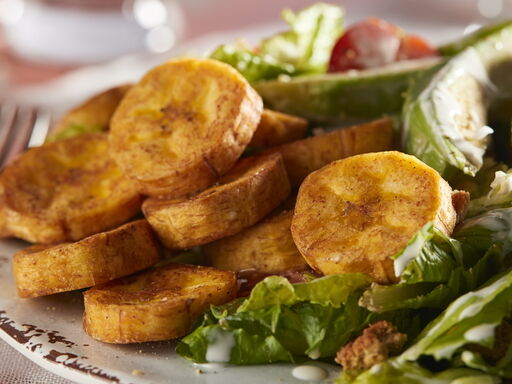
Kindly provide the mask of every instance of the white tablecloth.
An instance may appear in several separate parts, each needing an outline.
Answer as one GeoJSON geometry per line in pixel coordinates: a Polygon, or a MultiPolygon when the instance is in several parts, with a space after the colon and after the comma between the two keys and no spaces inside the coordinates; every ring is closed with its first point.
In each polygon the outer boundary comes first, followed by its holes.
{"type": "Polygon", "coordinates": [[[70,381],[55,375],[45,370],[22,355],[2,340],[0,340],[0,383],[17,384],[74,384],[70,381]]]}

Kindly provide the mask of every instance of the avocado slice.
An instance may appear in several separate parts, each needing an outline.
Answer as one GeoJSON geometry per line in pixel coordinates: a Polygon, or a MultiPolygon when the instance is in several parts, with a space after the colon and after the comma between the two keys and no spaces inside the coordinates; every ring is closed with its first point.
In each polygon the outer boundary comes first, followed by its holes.
{"type": "Polygon", "coordinates": [[[474,45],[488,37],[495,34],[495,33],[512,26],[512,20],[508,20],[495,24],[484,26],[456,41],[452,42],[442,45],[437,48],[440,54],[444,56],[454,56],[462,51],[467,48],[474,45]]]}
{"type": "Polygon", "coordinates": [[[446,179],[453,178],[459,170],[473,177],[480,168],[489,140],[489,136],[493,131],[487,124],[487,109],[494,100],[511,90],[512,79],[510,67],[512,63],[512,25],[485,37],[452,58],[430,79],[426,78],[416,84],[410,92],[404,107],[402,117],[403,121],[402,140],[403,148],[406,152],[414,155],[438,171],[446,179]]]}
{"type": "Polygon", "coordinates": [[[293,78],[283,77],[273,81],[259,82],[253,85],[262,97],[267,107],[276,110],[304,117],[316,123],[327,124],[334,124],[345,123],[349,120],[356,120],[377,118],[387,114],[400,113],[404,100],[404,95],[412,80],[424,74],[441,67],[442,59],[436,58],[425,59],[400,62],[378,69],[316,75],[301,76],[293,78]]]}

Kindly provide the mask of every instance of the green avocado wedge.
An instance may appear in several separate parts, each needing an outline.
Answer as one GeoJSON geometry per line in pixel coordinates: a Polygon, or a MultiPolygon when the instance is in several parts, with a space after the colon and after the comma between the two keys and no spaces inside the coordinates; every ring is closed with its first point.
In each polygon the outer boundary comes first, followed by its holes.
{"type": "Polygon", "coordinates": [[[461,171],[473,177],[482,166],[483,159],[489,140],[489,136],[493,131],[488,125],[487,109],[494,100],[511,90],[512,77],[509,70],[512,63],[512,24],[480,40],[473,46],[467,48],[452,58],[432,78],[425,78],[415,84],[409,91],[403,111],[402,147],[404,151],[415,156],[438,171],[448,181],[461,171]]]}
{"type": "Polygon", "coordinates": [[[400,112],[404,102],[404,95],[411,81],[442,66],[442,59],[436,58],[425,59],[396,63],[383,68],[368,70],[329,74],[301,76],[294,78],[282,77],[277,80],[259,82],[254,84],[255,89],[259,92],[268,108],[304,117],[316,123],[327,124],[338,124],[353,120],[371,119],[400,112]]]}
{"type": "Polygon", "coordinates": [[[495,34],[495,33],[512,26],[512,20],[508,20],[495,24],[484,26],[456,41],[452,42],[442,45],[437,48],[441,55],[450,57],[455,55],[461,52],[465,49],[478,43],[486,38],[495,34]]]}

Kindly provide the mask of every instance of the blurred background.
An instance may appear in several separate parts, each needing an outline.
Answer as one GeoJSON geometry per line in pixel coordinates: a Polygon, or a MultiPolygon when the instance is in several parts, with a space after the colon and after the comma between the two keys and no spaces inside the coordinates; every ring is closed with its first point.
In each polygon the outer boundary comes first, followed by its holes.
{"type": "MultiPolygon", "coordinates": [[[[0,97],[14,99],[18,102],[50,106],[58,113],[84,98],[102,89],[139,78],[147,69],[173,56],[186,54],[201,55],[223,42],[228,42],[240,37],[253,41],[273,33],[283,27],[279,13],[286,6],[296,11],[315,2],[302,0],[267,0],[251,1],[229,0],[0,0],[0,97]]],[[[413,32],[422,34],[433,43],[449,40],[484,24],[512,16],[512,0],[341,0],[331,2],[346,7],[348,23],[377,15],[413,32]]]]}

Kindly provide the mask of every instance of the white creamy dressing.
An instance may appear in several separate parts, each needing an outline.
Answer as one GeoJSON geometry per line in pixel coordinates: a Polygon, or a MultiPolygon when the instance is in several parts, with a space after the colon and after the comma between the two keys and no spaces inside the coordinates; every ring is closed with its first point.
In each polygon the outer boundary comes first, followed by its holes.
{"type": "Polygon", "coordinates": [[[211,363],[222,363],[229,362],[231,355],[232,348],[235,344],[235,340],[233,334],[229,332],[216,328],[211,333],[212,340],[209,342],[206,354],[206,360],[211,363]]]}
{"type": "Polygon", "coordinates": [[[376,364],[372,366],[370,370],[370,373],[376,375],[374,374],[379,374],[381,373],[383,369],[381,364],[376,364]]]}
{"type": "MultiPolygon", "coordinates": [[[[495,292],[502,284],[503,286],[503,281],[506,276],[505,276],[501,278],[500,278],[490,285],[480,290],[475,292],[480,298],[485,298],[489,296],[495,292]]],[[[509,287],[507,285],[505,288],[509,287]]]]}
{"type": "Polygon", "coordinates": [[[395,276],[399,277],[403,272],[409,263],[418,256],[425,242],[423,238],[420,233],[418,233],[412,243],[407,245],[403,251],[394,261],[394,270],[395,276]]]}
{"type": "Polygon", "coordinates": [[[461,357],[462,361],[465,362],[472,361],[474,356],[472,352],[467,350],[462,352],[461,357]]]}
{"type": "Polygon", "coordinates": [[[512,192],[512,174],[506,173],[502,171],[495,172],[495,177],[493,181],[490,186],[492,190],[488,194],[488,198],[505,198],[509,196],[512,192]]]}
{"type": "Polygon", "coordinates": [[[314,360],[320,358],[321,354],[319,349],[317,348],[316,348],[308,353],[308,357],[314,360]]]}
{"type": "Polygon", "coordinates": [[[319,381],[324,380],[328,376],[327,372],[323,368],[315,366],[309,365],[302,365],[295,367],[292,371],[292,375],[296,378],[300,380],[307,381],[319,381]]]}
{"type": "Polygon", "coordinates": [[[455,342],[444,346],[445,347],[437,348],[434,354],[434,359],[439,360],[445,358],[450,358],[456,351],[460,346],[459,344],[455,342]]]}
{"type": "Polygon", "coordinates": [[[487,71],[480,57],[475,49],[471,48],[464,51],[449,62],[438,74],[427,89],[423,92],[421,97],[422,105],[437,123],[437,127],[445,138],[450,139],[454,146],[459,149],[470,162],[479,169],[482,165],[482,158],[485,151],[486,138],[494,131],[473,111],[468,111],[463,109],[461,104],[449,88],[453,83],[468,75],[474,78],[486,93],[494,88],[488,76],[487,71]],[[464,135],[457,125],[456,118],[461,115],[469,115],[471,137],[464,135]]]}
{"type": "Polygon", "coordinates": [[[458,319],[461,320],[472,317],[478,313],[483,309],[483,304],[485,303],[478,302],[468,306],[468,307],[461,311],[459,315],[458,319]]]}
{"type": "Polygon", "coordinates": [[[494,330],[498,324],[494,323],[495,324],[481,324],[470,329],[464,333],[464,337],[467,341],[474,342],[479,342],[490,339],[494,336],[494,330]]]}

